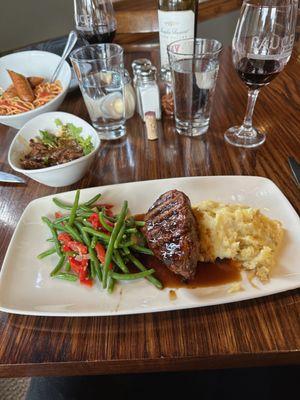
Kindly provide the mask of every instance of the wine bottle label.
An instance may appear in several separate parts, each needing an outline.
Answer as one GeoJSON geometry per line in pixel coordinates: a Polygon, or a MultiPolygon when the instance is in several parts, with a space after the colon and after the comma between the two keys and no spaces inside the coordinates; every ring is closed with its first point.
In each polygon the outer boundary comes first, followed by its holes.
{"type": "Polygon", "coordinates": [[[192,10],[180,11],[166,11],[158,10],[159,33],[160,41],[160,46],[161,66],[169,65],[167,50],[167,46],[172,42],[178,40],[190,38],[194,38],[194,31],[195,15],[192,10]]]}

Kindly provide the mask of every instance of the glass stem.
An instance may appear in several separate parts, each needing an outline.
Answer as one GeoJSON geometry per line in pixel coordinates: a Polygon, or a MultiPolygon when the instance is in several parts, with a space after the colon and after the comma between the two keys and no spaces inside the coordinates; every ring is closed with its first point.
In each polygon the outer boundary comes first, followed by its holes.
{"type": "Polygon", "coordinates": [[[243,123],[243,128],[246,130],[251,130],[252,128],[252,121],[254,109],[259,92],[259,90],[257,89],[255,90],[249,90],[248,93],[248,101],[247,105],[246,114],[243,123]]]}

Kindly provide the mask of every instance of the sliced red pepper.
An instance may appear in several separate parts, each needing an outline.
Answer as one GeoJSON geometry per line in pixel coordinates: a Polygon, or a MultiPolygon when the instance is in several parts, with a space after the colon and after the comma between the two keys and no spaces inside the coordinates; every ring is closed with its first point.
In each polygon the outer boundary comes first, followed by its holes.
{"type": "Polygon", "coordinates": [[[78,261],[74,258],[72,257],[68,257],[69,262],[72,270],[77,274],[79,274],[82,266],[82,261],[78,261]]]}
{"type": "Polygon", "coordinates": [[[61,218],[63,216],[61,212],[55,212],[55,218],[61,218]]]}
{"type": "Polygon", "coordinates": [[[80,254],[87,254],[87,246],[79,242],[75,241],[70,241],[67,245],[71,250],[79,253],[80,254]]]}
{"type": "Polygon", "coordinates": [[[65,252],[71,252],[72,250],[70,247],[65,244],[62,246],[62,251],[65,252]]]}
{"type": "Polygon", "coordinates": [[[87,218],[87,221],[91,223],[94,229],[99,229],[101,226],[99,219],[98,213],[93,213],[92,215],[87,218]]]}
{"type": "Polygon", "coordinates": [[[64,232],[63,232],[58,235],[58,239],[63,245],[62,251],[75,251],[79,253],[80,254],[87,254],[87,246],[79,242],[73,240],[69,234],[64,232]],[[64,250],[64,246],[66,246],[66,250],[64,250]]]}
{"type": "Polygon", "coordinates": [[[93,286],[93,280],[88,278],[84,278],[86,279],[80,280],[81,285],[82,284],[84,284],[90,287],[93,286]]]}
{"type": "Polygon", "coordinates": [[[58,240],[63,244],[68,245],[71,240],[72,242],[72,238],[68,233],[62,232],[58,234],[58,240]]]}
{"type": "Polygon", "coordinates": [[[94,285],[92,280],[88,278],[88,273],[87,269],[88,265],[88,261],[87,259],[83,259],[79,261],[72,257],[68,257],[72,271],[76,273],[78,276],[81,283],[90,286],[94,285]]]}
{"type": "MultiPolygon", "coordinates": [[[[105,233],[110,235],[110,232],[109,232],[102,226],[100,222],[98,213],[95,213],[88,217],[87,221],[91,223],[94,229],[99,230],[105,233]]],[[[113,226],[115,226],[109,221],[107,221],[108,225],[113,226]]]]}
{"type": "MultiPolygon", "coordinates": [[[[102,264],[106,263],[105,262],[106,252],[104,247],[101,243],[97,243],[95,247],[96,253],[97,253],[97,257],[101,263],[102,264]]],[[[114,268],[113,267],[112,263],[110,263],[109,268],[110,269],[114,268]]]]}

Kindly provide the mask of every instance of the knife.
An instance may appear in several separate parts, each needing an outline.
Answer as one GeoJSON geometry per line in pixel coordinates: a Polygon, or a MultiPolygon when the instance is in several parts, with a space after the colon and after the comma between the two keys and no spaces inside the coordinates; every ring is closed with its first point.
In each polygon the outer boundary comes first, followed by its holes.
{"type": "Polygon", "coordinates": [[[0,182],[17,183],[25,183],[25,180],[23,178],[13,175],[12,174],[0,171],[0,182]]]}
{"type": "Polygon", "coordinates": [[[300,164],[298,164],[296,160],[292,157],[289,157],[288,160],[290,167],[295,179],[297,184],[300,185],[300,164]]]}

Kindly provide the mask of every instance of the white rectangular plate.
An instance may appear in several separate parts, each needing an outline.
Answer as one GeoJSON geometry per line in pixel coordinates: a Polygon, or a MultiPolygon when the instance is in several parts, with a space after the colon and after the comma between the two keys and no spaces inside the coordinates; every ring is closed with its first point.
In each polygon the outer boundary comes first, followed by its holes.
{"type": "MultiPolygon", "coordinates": [[[[258,208],[267,216],[281,221],[285,230],[285,239],[278,259],[278,263],[272,274],[270,282],[264,285],[260,284],[257,288],[251,286],[244,274],[242,283],[245,290],[233,293],[227,293],[231,284],[193,289],[176,289],[177,299],[171,301],[168,288],[161,291],[152,286],[145,279],[116,285],[114,293],[110,295],[97,284],[91,288],[75,283],[52,279],[48,275],[57,262],[57,256],[53,255],[41,261],[36,258],[37,254],[49,247],[46,240],[49,236],[48,228],[40,221],[43,214],[51,218],[57,209],[51,200],[53,196],[49,196],[32,201],[25,210],[16,228],[7,252],[0,275],[0,310],[18,314],[60,316],[97,316],[131,314],[174,310],[227,303],[260,297],[300,287],[300,221],[296,212],[283,194],[273,182],[265,178],[242,176],[216,176],[214,177],[191,177],[138,182],[84,189],[81,192],[81,201],[85,201],[99,192],[103,194],[102,201],[115,204],[117,209],[126,198],[128,200],[131,213],[143,213],[164,192],[171,189],[182,190],[190,197],[192,204],[208,199],[230,203],[239,203],[258,208]]],[[[67,202],[73,202],[75,191],[58,194],[59,198],[67,202]]]]}

